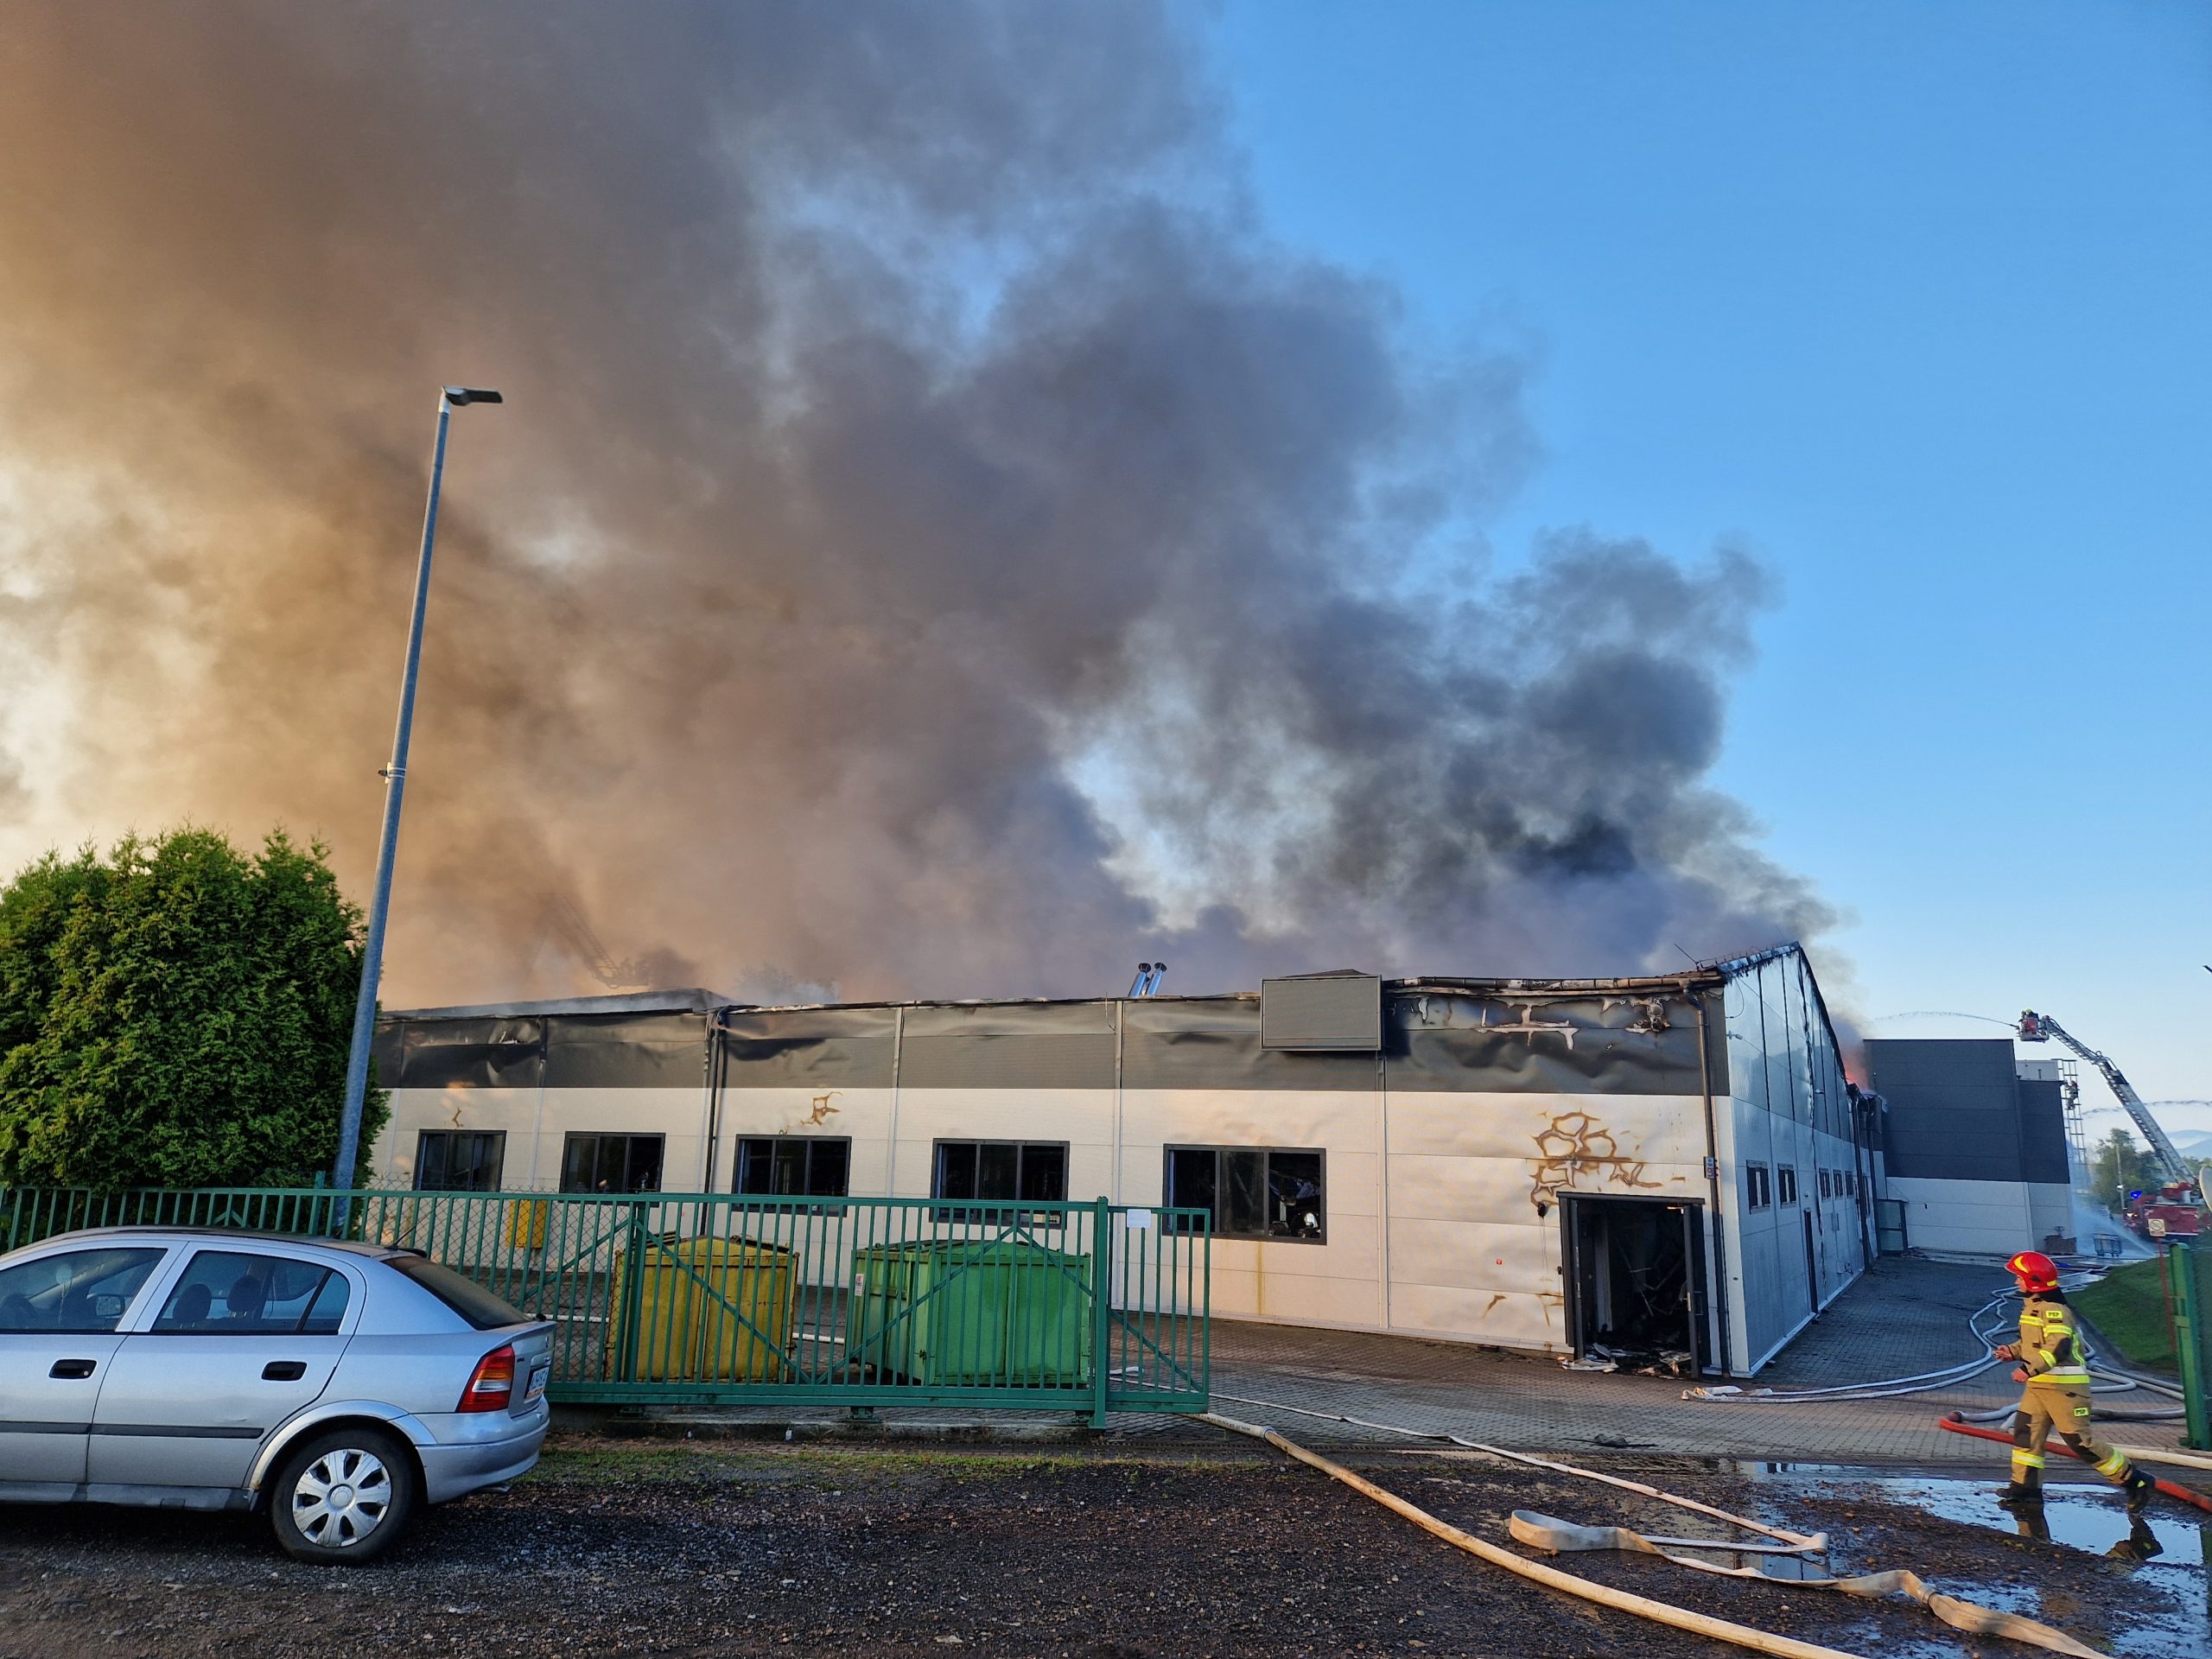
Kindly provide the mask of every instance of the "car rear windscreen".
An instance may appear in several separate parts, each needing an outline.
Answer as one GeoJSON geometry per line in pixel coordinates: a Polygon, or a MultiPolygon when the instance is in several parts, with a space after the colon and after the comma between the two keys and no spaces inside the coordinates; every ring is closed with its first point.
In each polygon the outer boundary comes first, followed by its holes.
{"type": "Polygon", "coordinates": [[[421,1256],[404,1255],[386,1258],[386,1264],[420,1285],[474,1327],[482,1330],[528,1322],[527,1316],[461,1274],[421,1256]]]}

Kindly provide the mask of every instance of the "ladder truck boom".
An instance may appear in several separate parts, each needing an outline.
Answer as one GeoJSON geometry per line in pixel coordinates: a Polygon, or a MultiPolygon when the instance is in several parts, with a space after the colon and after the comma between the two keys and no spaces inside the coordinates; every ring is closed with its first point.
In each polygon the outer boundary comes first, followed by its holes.
{"type": "Polygon", "coordinates": [[[2018,1033],[2020,1041],[2057,1040],[2101,1073],[2150,1147],[2169,1181],[2192,1183],[2196,1174],[2117,1065],[2106,1055],[2082,1044],[2050,1017],[2029,1011],[2022,1014],[2018,1033]]]}

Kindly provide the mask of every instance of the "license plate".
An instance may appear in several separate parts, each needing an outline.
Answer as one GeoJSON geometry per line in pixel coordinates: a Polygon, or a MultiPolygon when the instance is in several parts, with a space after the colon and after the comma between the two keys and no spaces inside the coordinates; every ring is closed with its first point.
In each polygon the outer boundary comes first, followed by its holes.
{"type": "Polygon", "coordinates": [[[533,1403],[542,1397],[546,1389],[550,1366],[537,1366],[531,1370],[524,1396],[525,1403],[533,1403]]]}

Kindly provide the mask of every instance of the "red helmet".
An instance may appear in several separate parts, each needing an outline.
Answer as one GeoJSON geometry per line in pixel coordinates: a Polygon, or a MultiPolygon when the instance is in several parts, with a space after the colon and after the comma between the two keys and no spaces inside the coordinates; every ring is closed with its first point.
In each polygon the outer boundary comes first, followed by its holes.
{"type": "Polygon", "coordinates": [[[2058,1268],[2051,1258],[2038,1251],[2024,1251],[2014,1255],[2005,1265],[2027,1291],[2054,1291],[2058,1287],[2058,1268]]]}

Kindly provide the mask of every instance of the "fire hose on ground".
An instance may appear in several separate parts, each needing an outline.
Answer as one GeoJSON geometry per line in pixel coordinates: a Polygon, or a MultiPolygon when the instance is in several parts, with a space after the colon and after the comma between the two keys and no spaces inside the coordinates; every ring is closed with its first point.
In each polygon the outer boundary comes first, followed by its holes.
{"type": "MultiPolygon", "coordinates": [[[[1548,1567],[1469,1534],[1271,1429],[1207,1412],[1199,1421],[1264,1442],[1354,1490],[1452,1545],[1531,1582],[1683,1630],[1788,1659],[1859,1659],[1858,1656],[1656,1600],[1548,1567]]],[[[1660,1545],[1742,1553],[1772,1548],[1725,1541],[1649,1538],[1624,1529],[1581,1527],[1525,1511],[1516,1511],[1509,1523],[1513,1537],[1529,1547],[1549,1550],[1625,1550],[1651,1554],[1688,1568],[1732,1577],[1750,1577],[1796,1588],[1827,1588],[1869,1599],[1905,1594],[1949,1626],[1975,1633],[2000,1635],[2082,1659],[2094,1659],[2097,1651],[2037,1621],[1933,1592],[1910,1572],[1891,1572],[1842,1579],[1773,1579],[1752,1567],[1727,1568],[1676,1554],[1660,1545]]],[[[1826,1537],[1789,1534],[1639,1484],[1521,1454],[1501,1453],[1519,1461],[1630,1488],[1790,1544],[1789,1553],[1810,1554],[1826,1537]]],[[[1415,1437],[1459,1439],[1399,1429],[1415,1437]]]]}
{"type": "MultiPolygon", "coordinates": [[[[1994,1332],[1985,1331],[1979,1322],[1987,1312],[2017,1294],[2008,1291],[1993,1296],[1967,1317],[1968,1330],[1985,1349],[1982,1357],[1936,1370],[1898,1377],[1815,1389],[1747,1390],[1731,1385],[1692,1388],[1682,1392],[1682,1398],[1737,1404],[1838,1403],[1911,1395],[1958,1386],[1999,1361],[1995,1353],[1994,1332]]],[[[2106,1360],[2092,1357],[2092,1375],[2103,1380],[2091,1383],[2093,1395],[2107,1395],[2143,1389],[2179,1399],[2179,1390],[2170,1384],[2124,1370],[2106,1360]]],[[[2112,1421],[2153,1421],[2176,1420],[2184,1414],[2179,1405],[2142,1412],[2109,1414],[2112,1421]]],[[[1958,1414],[1967,1421],[1995,1421],[2012,1414],[2012,1407],[1976,1414],[1958,1414]]]]}
{"type": "MultiPolygon", "coordinates": [[[[2212,1459],[2157,1448],[2115,1445],[2112,1448],[2136,1462],[2155,1462],[2212,1471],[2212,1459]]],[[[2012,1438],[2008,1433],[1969,1423],[1957,1412],[1938,1420],[1938,1427],[1945,1431],[2010,1445],[2012,1438]]],[[[2174,1482],[2153,1477],[2153,1485],[2162,1493],[2205,1512],[2212,1512],[2212,1497],[2174,1482]]],[[[2055,1441],[2045,1447],[2078,1461],[2088,1461],[2063,1441],[2055,1441]]]]}

